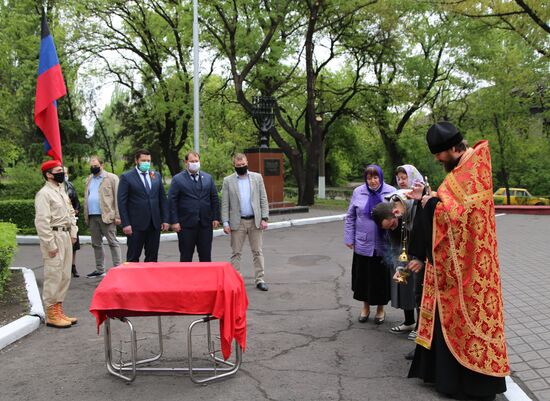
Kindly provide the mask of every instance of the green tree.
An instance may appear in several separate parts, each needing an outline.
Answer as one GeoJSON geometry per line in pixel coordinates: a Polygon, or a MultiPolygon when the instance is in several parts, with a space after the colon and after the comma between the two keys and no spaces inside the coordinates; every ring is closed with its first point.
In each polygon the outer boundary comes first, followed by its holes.
{"type": "MultiPolygon", "coordinates": [[[[41,4],[33,0],[19,0],[0,2],[0,22],[2,26],[0,33],[0,114],[0,138],[3,144],[0,154],[0,158],[6,162],[14,162],[21,158],[29,160],[33,159],[30,149],[38,149],[45,140],[34,124],[34,100],[39,59],[41,4]],[[40,145],[36,147],[28,146],[31,144],[40,145]]],[[[54,38],[68,92],[67,96],[58,101],[58,111],[62,146],[67,159],[81,157],[86,141],[86,132],[80,121],[80,100],[74,87],[77,69],[65,50],[65,32],[59,24],[59,9],[54,1],[46,3],[47,14],[50,30],[54,38]]],[[[37,157],[39,162],[44,156],[43,150],[37,157]]]]}
{"type": "Polygon", "coordinates": [[[388,162],[392,169],[404,163],[404,152],[399,145],[399,140],[415,113],[427,108],[438,99],[446,87],[452,90],[463,85],[457,62],[461,43],[452,37],[459,32],[459,25],[423,4],[419,5],[408,2],[400,2],[391,8],[386,8],[382,3],[377,11],[364,20],[357,35],[368,38],[378,38],[374,46],[361,47],[359,41],[352,41],[348,44],[350,51],[363,51],[368,59],[369,68],[363,78],[367,89],[362,92],[362,105],[358,110],[362,118],[374,123],[381,137],[388,155],[388,162]]]}
{"type": "Polygon", "coordinates": [[[203,18],[215,51],[227,61],[238,101],[249,115],[253,115],[251,96],[260,94],[277,97],[275,115],[278,126],[271,129],[270,135],[288,158],[299,190],[298,204],[313,204],[316,179],[319,166],[319,156],[328,132],[338,119],[349,113],[348,105],[360,90],[360,77],[366,63],[364,58],[359,52],[349,57],[351,61],[343,70],[339,81],[333,86],[321,86],[321,76],[330,74],[329,66],[342,55],[340,45],[343,36],[353,33],[366,9],[376,1],[286,1],[264,1],[259,4],[242,1],[224,4],[210,3],[203,18]],[[320,110],[322,99],[330,96],[333,101],[320,110]]]}
{"type": "Polygon", "coordinates": [[[106,74],[129,92],[127,117],[131,118],[131,126],[126,127],[126,134],[132,135],[134,142],[151,148],[153,152],[164,159],[171,173],[175,174],[180,170],[179,153],[184,146],[190,129],[192,110],[192,77],[190,73],[191,23],[190,2],[156,1],[92,0],[84,3],[77,1],[72,2],[70,19],[72,26],[71,31],[75,45],[75,51],[84,58],[88,57],[98,62],[93,72],[99,76],[106,74]]]}
{"type": "Polygon", "coordinates": [[[476,19],[493,28],[512,32],[529,45],[540,54],[546,57],[550,57],[550,7],[547,2],[535,0],[486,0],[480,1],[466,0],[468,1],[446,2],[437,2],[444,10],[471,18],[476,19]]]}
{"type": "Polygon", "coordinates": [[[33,103],[38,65],[38,49],[40,37],[39,26],[39,15],[35,7],[35,2],[28,0],[20,1],[6,1],[0,3],[0,23],[2,27],[0,32],[0,138],[2,145],[0,152],[0,159],[5,163],[15,162],[19,157],[24,155],[25,144],[34,139],[35,126],[33,116],[33,103]]]}

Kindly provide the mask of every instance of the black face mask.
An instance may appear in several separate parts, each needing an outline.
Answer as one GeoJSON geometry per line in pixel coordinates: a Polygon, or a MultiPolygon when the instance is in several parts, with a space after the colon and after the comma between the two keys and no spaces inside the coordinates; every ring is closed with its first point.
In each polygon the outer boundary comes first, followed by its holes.
{"type": "Polygon", "coordinates": [[[57,182],[61,184],[62,183],[65,181],[65,174],[62,170],[61,172],[55,173],[50,173],[53,175],[53,179],[57,182]]]}
{"type": "Polygon", "coordinates": [[[238,175],[244,175],[246,174],[248,170],[248,166],[244,166],[240,167],[235,167],[235,170],[238,175]]]}
{"type": "Polygon", "coordinates": [[[100,171],[100,167],[96,166],[92,166],[94,167],[90,167],[90,171],[93,175],[97,175],[100,171]]]}

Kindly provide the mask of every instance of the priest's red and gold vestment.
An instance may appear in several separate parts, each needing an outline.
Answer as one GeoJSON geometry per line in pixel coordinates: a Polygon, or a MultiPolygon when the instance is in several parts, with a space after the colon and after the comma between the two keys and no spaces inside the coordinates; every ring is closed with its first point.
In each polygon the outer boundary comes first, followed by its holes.
{"type": "Polygon", "coordinates": [[[426,265],[420,321],[416,343],[430,349],[434,330],[434,312],[438,311],[445,341],[449,349],[460,364],[469,369],[487,375],[500,377],[508,375],[510,371],[504,335],[503,307],[497,247],[490,153],[487,141],[481,141],[464,153],[458,165],[447,176],[437,191],[438,202],[434,213],[432,250],[434,263],[426,265]]]}

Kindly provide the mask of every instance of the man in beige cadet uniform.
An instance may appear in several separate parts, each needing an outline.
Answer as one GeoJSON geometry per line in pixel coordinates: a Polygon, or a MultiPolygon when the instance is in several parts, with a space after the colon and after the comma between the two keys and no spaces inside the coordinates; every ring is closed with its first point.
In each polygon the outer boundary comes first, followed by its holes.
{"type": "Polygon", "coordinates": [[[61,161],[56,160],[49,160],[42,164],[41,169],[46,182],[35,196],[35,225],[40,242],[40,246],[43,258],[44,272],[44,277],[42,297],[47,313],[47,326],[59,328],[67,328],[77,323],[77,318],[65,316],[62,304],[67,293],[71,279],[72,245],[76,240],[77,230],[75,214],[70,201],[62,186],[65,176],[61,161]]]}

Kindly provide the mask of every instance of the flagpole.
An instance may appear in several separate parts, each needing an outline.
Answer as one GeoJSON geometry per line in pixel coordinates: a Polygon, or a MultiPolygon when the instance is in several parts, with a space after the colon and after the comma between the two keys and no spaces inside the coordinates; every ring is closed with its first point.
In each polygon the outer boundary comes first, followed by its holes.
{"type": "Polygon", "coordinates": [[[40,48],[35,98],[34,117],[35,124],[43,134],[45,139],[44,146],[45,153],[56,160],[62,161],[62,152],[57,105],[57,100],[66,95],[67,91],[53,39],[47,23],[45,8],[42,8],[40,43],[40,48]]]}
{"type": "Polygon", "coordinates": [[[198,9],[198,0],[193,0],[193,60],[193,75],[194,97],[194,118],[193,122],[194,130],[194,148],[195,152],[199,152],[200,145],[199,144],[199,74],[199,54],[198,9]]]}

